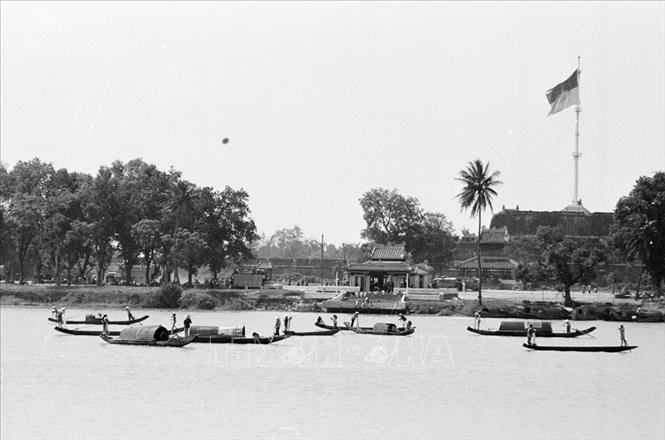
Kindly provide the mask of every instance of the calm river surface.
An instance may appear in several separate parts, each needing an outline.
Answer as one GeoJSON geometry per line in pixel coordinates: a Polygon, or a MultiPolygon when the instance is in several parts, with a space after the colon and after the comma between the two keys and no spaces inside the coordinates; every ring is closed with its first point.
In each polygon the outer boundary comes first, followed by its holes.
{"type": "MultiPolygon", "coordinates": [[[[627,340],[640,348],[628,353],[586,353],[532,352],[521,348],[522,338],[483,337],[466,332],[471,318],[411,316],[418,331],[411,337],[377,337],[343,332],[331,337],[296,337],[268,346],[241,346],[192,344],[184,348],[162,348],[108,345],[97,337],[61,335],[47,323],[48,308],[1,308],[1,400],[1,439],[285,439],[486,439],[665,439],[665,323],[625,323],[627,340]]],[[[194,325],[246,325],[248,333],[270,334],[276,312],[192,312],[194,325]]],[[[598,326],[592,337],[585,336],[576,340],[540,339],[541,344],[617,345],[619,340],[616,322],[573,322],[574,327],[598,326]]],[[[313,331],[316,314],[293,313],[292,330],[313,331]]],[[[150,314],[146,324],[169,324],[169,313],[159,310],[135,310],[134,315],[150,314]]],[[[396,319],[383,316],[361,316],[361,325],[396,319]]],[[[108,312],[111,319],[124,319],[123,310],[94,310],[108,312]]],[[[482,327],[497,327],[500,320],[483,319],[482,327]]],[[[87,310],[68,310],[81,318],[87,310]]]]}

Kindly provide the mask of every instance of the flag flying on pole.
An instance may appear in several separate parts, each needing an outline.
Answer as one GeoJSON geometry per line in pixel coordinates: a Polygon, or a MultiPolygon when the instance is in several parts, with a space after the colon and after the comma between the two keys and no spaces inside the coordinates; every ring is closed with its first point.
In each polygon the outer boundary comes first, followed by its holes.
{"type": "Polygon", "coordinates": [[[548,115],[554,114],[570,106],[579,104],[579,85],[578,80],[579,70],[575,70],[571,76],[563,82],[558,84],[546,92],[546,96],[551,106],[551,109],[548,115]]]}

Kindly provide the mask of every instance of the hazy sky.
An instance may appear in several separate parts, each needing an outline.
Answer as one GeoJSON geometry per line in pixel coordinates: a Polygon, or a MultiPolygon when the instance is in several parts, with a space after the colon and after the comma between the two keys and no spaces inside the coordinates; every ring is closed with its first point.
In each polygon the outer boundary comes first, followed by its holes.
{"type": "Polygon", "coordinates": [[[573,195],[573,162],[575,115],[573,107],[550,117],[545,91],[570,76],[581,57],[580,198],[590,211],[612,211],[619,197],[628,194],[638,176],[665,169],[665,2],[532,3],[376,2],[90,3],[1,2],[1,160],[7,166],[37,157],[58,167],[95,174],[100,166],[140,157],[166,171],[172,165],[199,186],[246,188],[257,227],[268,234],[298,224],[309,238],[325,234],[327,243],[358,242],[364,224],[358,198],[374,187],[390,188],[418,199],[425,210],[445,213],[458,230],[476,224],[454,199],[461,186],[454,178],[467,161],[479,158],[501,172],[502,185],[494,206],[536,210],[558,210],[570,203],[573,195]]]}

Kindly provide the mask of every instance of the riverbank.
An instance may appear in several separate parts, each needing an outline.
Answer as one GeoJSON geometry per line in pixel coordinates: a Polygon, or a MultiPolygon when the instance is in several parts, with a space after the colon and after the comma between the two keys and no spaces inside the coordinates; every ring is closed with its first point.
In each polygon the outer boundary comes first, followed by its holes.
{"type": "MultiPolygon", "coordinates": [[[[165,295],[160,287],[122,286],[100,286],[83,285],[69,286],[0,284],[0,306],[18,306],[63,307],[93,311],[97,308],[119,308],[127,306],[134,308],[198,309],[230,311],[273,310],[288,310],[296,312],[325,312],[322,302],[303,300],[301,292],[282,289],[243,290],[239,289],[186,289],[176,297],[165,295]]],[[[485,317],[534,319],[585,319],[634,320],[640,315],[640,320],[661,321],[665,318],[665,301],[643,303],[630,299],[615,299],[610,292],[573,296],[576,306],[573,310],[563,307],[561,293],[549,291],[519,291],[489,290],[483,292],[483,306],[478,305],[477,292],[460,292],[458,299],[443,301],[406,301],[409,314],[426,314],[444,316],[473,316],[477,310],[485,317]]]]}

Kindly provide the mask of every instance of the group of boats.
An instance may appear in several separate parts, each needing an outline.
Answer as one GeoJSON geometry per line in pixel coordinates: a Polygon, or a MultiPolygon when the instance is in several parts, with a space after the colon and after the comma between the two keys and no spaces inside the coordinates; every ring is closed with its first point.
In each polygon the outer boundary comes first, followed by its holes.
{"type": "MultiPolygon", "coordinates": [[[[551,322],[545,321],[526,322],[524,321],[503,321],[500,325],[499,329],[489,329],[485,330],[477,328],[467,327],[467,330],[478,335],[491,336],[527,337],[530,325],[535,332],[536,338],[575,338],[579,336],[586,335],[597,329],[593,326],[582,330],[568,328],[565,332],[555,332],[552,328],[551,322]]],[[[527,349],[539,351],[556,351],[579,352],[619,352],[631,350],[637,348],[637,346],[622,345],[618,346],[598,346],[576,345],[540,345],[530,341],[521,345],[527,349]]]]}
{"type": "MultiPolygon", "coordinates": [[[[91,329],[71,329],[64,327],[58,319],[50,316],[49,321],[59,323],[55,330],[64,334],[80,336],[98,336],[109,344],[180,347],[193,343],[224,344],[269,344],[281,341],[290,337],[307,336],[332,336],[341,331],[349,331],[359,334],[390,336],[407,336],[413,334],[416,328],[409,321],[407,325],[399,326],[395,323],[379,322],[370,327],[363,327],[346,322],[338,326],[336,320],[330,326],[319,316],[314,325],[323,330],[300,332],[287,330],[281,335],[264,336],[254,333],[248,338],[244,327],[190,326],[189,336],[182,336],[184,327],[168,329],[161,325],[144,325],[142,323],[150,316],[146,315],[139,318],[123,320],[108,321],[108,324],[129,326],[118,331],[91,329]]],[[[467,327],[468,331],[478,335],[487,336],[526,337],[531,330],[539,338],[574,338],[589,334],[597,329],[593,326],[582,330],[572,329],[568,325],[566,331],[558,332],[553,330],[551,322],[545,321],[503,321],[498,329],[484,329],[467,327]]],[[[539,351],[611,352],[620,352],[634,349],[638,346],[621,345],[617,346],[557,345],[540,345],[529,339],[523,346],[527,349],[539,351]]],[[[85,320],[67,320],[66,324],[79,325],[104,325],[100,316],[87,315],[85,320]]]]}
{"type": "MultiPolygon", "coordinates": [[[[144,325],[142,323],[150,316],[146,315],[135,319],[107,321],[108,324],[129,326],[121,330],[73,329],[65,327],[61,321],[53,317],[47,318],[51,322],[59,323],[54,330],[64,334],[78,336],[98,336],[107,343],[118,345],[133,345],[175,347],[182,347],[191,343],[226,344],[269,344],[283,340],[293,336],[332,336],[341,331],[346,330],[361,334],[400,336],[410,335],[415,331],[415,327],[399,327],[393,323],[378,323],[371,327],[351,326],[348,322],[339,327],[325,325],[320,316],[315,325],[325,330],[317,331],[298,332],[287,330],[282,335],[262,336],[254,332],[250,338],[246,336],[245,327],[190,326],[188,336],[182,336],[183,327],[168,329],[161,325],[144,325]],[[131,324],[140,324],[136,327],[131,324]]],[[[100,316],[88,315],[85,320],[65,320],[66,324],[79,325],[104,325],[103,320],[100,316]]]]}

